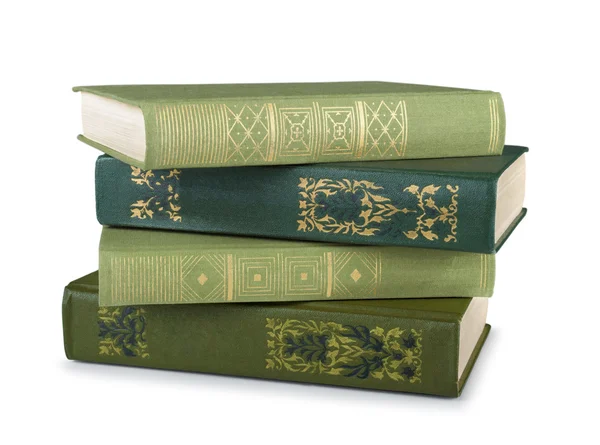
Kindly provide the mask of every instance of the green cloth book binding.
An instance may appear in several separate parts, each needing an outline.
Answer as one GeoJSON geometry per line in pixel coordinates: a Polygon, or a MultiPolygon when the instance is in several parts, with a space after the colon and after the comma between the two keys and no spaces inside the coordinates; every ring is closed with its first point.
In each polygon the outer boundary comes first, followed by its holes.
{"type": "Polygon", "coordinates": [[[445,297],[488,297],[492,295],[495,276],[495,255],[402,247],[348,245],[223,236],[154,230],[121,229],[104,227],[100,244],[100,306],[125,306],[133,304],[160,305],[194,303],[277,302],[312,300],[334,300],[445,297]]]}
{"type": "Polygon", "coordinates": [[[124,85],[75,87],[74,91],[82,93],[83,141],[127,163],[146,169],[293,164],[369,160],[379,160],[497,155],[501,153],[505,136],[505,114],[501,96],[496,92],[381,82],[346,82],[339,83],[205,85],[124,85]]]}
{"type": "Polygon", "coordinates": [[[93,362],[219,374],[383,390],[431,394],[454,397],[460,394],[491,328],[486,324],[487,298],[413,299],[273,304],[125,306],[117,307],[98,307],[98,275],[94,273],[68,284],[65,290],[63,302],[63,320],[65,351],[69,359],[93,362]]]}
{"type": "Polygon", "coordinates": [[[496,252],[525,214],[523,207],[525,188],[525,147],[507,146],[501,156],[302,165],[204,169],[142,170],[105,155],[98,159],[96,167],[96,196],[98,221],[104,225],[228,234],[355,244],[407,246],[489,253],[496,252]]]}

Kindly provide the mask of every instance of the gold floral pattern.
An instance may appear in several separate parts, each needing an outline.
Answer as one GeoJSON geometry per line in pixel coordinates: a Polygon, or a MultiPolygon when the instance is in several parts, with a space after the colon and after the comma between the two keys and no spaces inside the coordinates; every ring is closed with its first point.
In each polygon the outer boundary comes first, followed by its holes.
{"type": "Polygon", "coordinates": [[[388,379],[398,382],[421,383],[422,330],[393,328],[387,331],[380,327],[370,328],[360,325],[343,325],[339,323],[309,320],[305,321],[285,319],[266,318],[268,352],[266,360],[266,369],[281,371],[320,374],[362,379],[372,378],[380,380],[388,379]]]}
{"type": "Polygon", "coordinates": [[[421,236],[430,241],[440,238],[434,230],[437,223],[449,225],[449,232],[444,238],[444,242],[457,242],[456,235],[458,219],[458,186],[447,185],[445,189],[452,194],[449,206],[438,206],[433,197],[441,187],[432,184],[421,188],[414,184],[402,190],[416,197],[417,201],[413,206],[401,206],[382,194],[384,188],[370,181],[344,179],[340,180],[305,178],[301,178],[298,186],[300,190],[298,231],[310,232],[315,230],[324,233],[367,236],[382,234],[382,227],[400,215],[414,214],[416,227],[401,231],[408,238],[413,240],[421,236]],[[361,210],[358,215],[354,212],[357,207],[361,210]]]}
{"type": "Polygon", "coordinates": [[[456,232],[458,219],[456,215],[458,208],[458,186],[453,187],[449,185],[445,186],[447,190],[452,193],[451,202],[447,207],[442,206],[438,207],[432,196],[440,189],[440,186],[429,185],[421,189],[417,185],[412,185],[403,190],[414,195],[418,198],[418,207],[421,211],[417,219],[417,226],[412,230],[402,232],[410,239],[415,239],[420,235],[431,241],[438,239],[438,235],[431,230],[437,221],[448,223],[450,227],[451,233],[444,238],[444,242],[456,242],[456,232]],[[436,211],[436,216],[426,218],[425,207],[436,211]]]}
{"type": "Polygon", "coordinates": [[[144,188],[151,191],[151,195],[144,199],[140,199],[130,205],[131,214],[131,218],[145,219],[148,218],[152,219],[156,213],[162,213],[166,215],[174,222],[181,222],[182,218],[180,214],[181,206],[179,203],[179,195],[178,188],[181,171],[177,169],[173,169],[168,171],[162,171],[156,175],[152,170],[145,171],[137,167],[131,166],[131,181],[144,188]]]}

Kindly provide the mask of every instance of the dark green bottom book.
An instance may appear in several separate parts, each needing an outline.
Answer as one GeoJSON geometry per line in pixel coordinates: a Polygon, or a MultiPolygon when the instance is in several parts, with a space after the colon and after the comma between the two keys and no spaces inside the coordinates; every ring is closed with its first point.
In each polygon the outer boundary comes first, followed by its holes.
{"type": "Polygon", "coordinates": [[[488,298],[449,298],[283,303],[265,303],[98,307],[98,273],[93,273],[71,283],[66,287],[63,302],[63,324],[66,355],[70,359],[94,362],[233,375],[384,390],[421,393],[456,397],[460,394],[490,330],[486,322],[488,298]]]}

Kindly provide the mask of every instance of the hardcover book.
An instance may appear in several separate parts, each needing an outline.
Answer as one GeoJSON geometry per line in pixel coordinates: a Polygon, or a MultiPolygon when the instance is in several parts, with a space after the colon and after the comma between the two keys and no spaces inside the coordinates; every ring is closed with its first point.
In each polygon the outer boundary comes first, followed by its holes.
{"type": "Polygon", "coordinates": [[[135,304],[231,303],[236,302],[367,299],[446,297],[488,297],[492,295],[495,276],[495,255],[385,246],[358,246],[225,236],[151,230],[120,229],[104,227],[100,244],[100,283],[99,300],[100,306],[124,306],[135,304]]]}
{"type": "Polygon", "coordinates": [[[75,87],[74,91],[82,92],[83,141],[132,165],[145,169],[319,163],[342,161],[377,160],[495,155],[501,153],[505,135],[505,114],[501,96],[496,92],[380,82],[346,82],[338,83],[208,85],[136,85],[75,87]]]}
{"type": "Polygon", "coordinates": [[[524,215],[525,171],[525,147],[507,146],[500,156],[281,166],[203,169],[142,170],[107,156],[100,156],[96,166],[96,196],[98,221],[104,225],[244,235],[353,244],[392,245],[489,253],[496,252],[524,215]]]}
{"type": "Polygon", "coordinates": [[[491,328],[486,324],[487,298],[410,299],[280,304],[222,305],[180,305],[99,307],[98,302],[98,275],[94,273],[68,284],[65,290],[63,302],[63,322],[65,351],[69,359],[103,363],[200,372],[362,388],[431,394],[454,397],[460,394],[491,328]]]}

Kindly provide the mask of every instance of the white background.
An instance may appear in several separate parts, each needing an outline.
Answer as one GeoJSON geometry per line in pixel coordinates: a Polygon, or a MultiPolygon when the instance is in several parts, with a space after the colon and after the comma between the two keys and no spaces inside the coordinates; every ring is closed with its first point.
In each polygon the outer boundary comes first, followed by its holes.
{"type": "Polygon", "coordinates": [[[56,439],[66,443],[217,443],[235,441],[242,443],[501,443],[509,439],[576,441],[596,429],[599,371],[598,292],[599,204],[600,95],[598,89],[598,14],[589,2],[428,2],[392,2],[260,1],[181,4],[177,1],[128,3],[123,0],[66,4],[57,1],[4,4],[0,15],[1,139],[2,230],[1,405],[3,410],[0,442],[7,444],[56,439]],[[227,377],[85,364],[67,361],[63,354],[61,323],[62,289],[69,281],[96,269],[100,228],[95,219],[93,169],[98,152],[74,139],[80,129],[80,98],[69,90],[75,85],[134,83],[209,83],[380,80],[497,90],[503,94],[507,116],[507,143],[529,145],[527,205],[531,212],[498,255],[497,288],[490,307],[491,334],[461,398],[453,399],[271,382],[227,377]]]}

